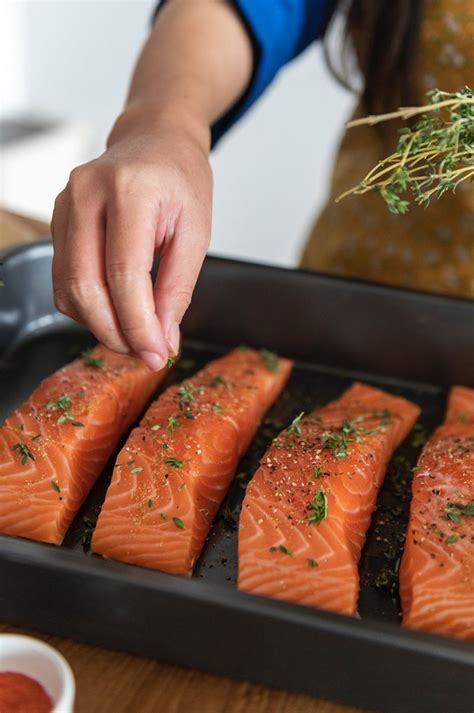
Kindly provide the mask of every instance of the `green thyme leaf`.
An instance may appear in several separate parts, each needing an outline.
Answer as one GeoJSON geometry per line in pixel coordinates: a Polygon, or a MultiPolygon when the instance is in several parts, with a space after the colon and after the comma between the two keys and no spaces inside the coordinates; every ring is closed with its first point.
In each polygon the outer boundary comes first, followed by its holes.
{"type": "Polygon", "coordinates": [[[170,457],[165,460],[165,464],[175,468],[181,468],[183,465],[184,463],[185,462],[175,457],[170,457]]]}
{"type": "Polygon", "coordinates": [[[294,418],[290,425],[286,430],[287,434],[290,435],[301,434],[301,421],[304,415],[304,411],[302,411],[294,418]]]}
{"type": "Polygon", "coordinates": [[[51,485],[52,489],[58,493],[62,492],[61,491],[60,487],[56,481],[51,481],[51,485]]]}
{"type": "Polygon", "coordinates": [[[150,498],[149,500],[148,498],[148,508],[151,509],[153,508],[154,504],[154,500],[150,498]]]}
{"type": "Polygon", "coordinates": [[[266,349],[261,349],[259,352],[260,357],[269,371],[276,373],[279,371],[279,359],[277,354],[266,349]]]}
{"type": "Polygon", "coordinates": [[[292,557],[294,554],[293,552],[284,546],[282,545],[278,545],[280,546],[271,546],[269,549],[270,552],[280,552],[284,554],[288,555],[292,557]]]}
{"type": "Polygon", "coordinates": [[[314,559],[310,558],[306,561],[308,561],[308,565],[312,568],[314,568],[318,567],[318,562],[314,559]]]}
{"type": "Polygon", "coordinates": [[[183,520],[177,517],[173,517],[172,519],[177,528],[182,529],[186,528],[185,527],[183,520]]]}
{"type": "Polygon", "coordinates": [[[97,358],[92,356],[92,352],[90,349],[83,352],[82,351],[81,358],[85,366],[98,369],[104,367],[104,358],[97,358]]]}
{"type": "Polygon", "coordinates": [[[21,441],[12,446],[12,451],[18,450],[19,454],[21,457],[21,461],[22,465],[26,465],[29,459],[33,461],[36,460],[31,450],[27,444],[21,441]]]}
{"type": "Polygon", "coordinates": [[[56,401],[49,399],[45,405],[46,410],[53,410],[51,411],[60,410],[66,410],[71,403],[71,398],[67,394],[63,394],[56,401]]]}
{"type": "Polygon", "coordinates": [[[446,544],[452,544],[456,543],[459,539],[459,535],[455,534],[453,534],[448,537],[445,539],[446,544]]]}
{"type": "Polygon", "coordinates": [[[328,515],[328,506],[327,495],[324,488],[320,487],[315,493],[312,499],[308,505],[311,511],[308,521],[309,524],[320,524],[328,515]]]}
{"type": "Polygon", "coordinates": [[[172,434],[176,428],[180,426],[181,426],[181,424],[179,420],[179,416],[170,416],[168,419],[168,429],[172,434]]]}
{"type": "Polygon", "coordinates": [[[138,466],[134,468],[130,471],[132,474],[136,474],[139,473],[143,471],[143,468],[138,466]]]}
{"type": "Polygon", "coordinates": [[[164,513],[160,513],[161,518],[165,521],[168,521],[169,517],[164,513]]]}

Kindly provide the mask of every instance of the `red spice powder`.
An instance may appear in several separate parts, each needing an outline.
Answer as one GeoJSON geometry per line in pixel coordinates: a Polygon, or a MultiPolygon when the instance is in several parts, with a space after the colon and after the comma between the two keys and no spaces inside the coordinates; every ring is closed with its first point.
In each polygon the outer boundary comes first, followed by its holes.
{"type": "Polygon", "coordinates": [[[0,713],[51,713],[53,706],[53,702],[44,689],[41,684],[34,679],[20,673],[10,672],[0,673],[0,713]]]}

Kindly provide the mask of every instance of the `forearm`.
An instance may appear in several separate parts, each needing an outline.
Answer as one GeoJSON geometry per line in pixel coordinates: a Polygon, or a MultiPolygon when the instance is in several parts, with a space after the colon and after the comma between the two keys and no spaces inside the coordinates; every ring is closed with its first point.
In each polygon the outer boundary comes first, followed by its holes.
{"type": "Polygon", "coordinates": [[[139,59],[132,81],[125,109],[115,124],[108,141],[109,145],[136,131],[142,134],[154,133],[167,125],[193,133],[203,147],[209,149],[210,127],[215,120],[234,104],[248,86],[252,70],[252,48],[248,34],[238,14],[228,0],[169,0],[161,12],[139,59]]]}

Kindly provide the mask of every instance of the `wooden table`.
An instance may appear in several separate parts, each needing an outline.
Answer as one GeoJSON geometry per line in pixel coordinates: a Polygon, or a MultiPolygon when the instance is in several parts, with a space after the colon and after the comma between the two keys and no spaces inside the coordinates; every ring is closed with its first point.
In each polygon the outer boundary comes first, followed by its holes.
{"type": "MultiPolygon", "coordinates": [[[[52,644],[67,658],[74,672],[77,690],[75,713],[364,713],[358,709],[343,706],[253,684],[233,680],[125,654],[42,634],[32,634],[52,644]]],[[[49,233],[49,227],[45,224],[35,220],[0,210],[0,249],[17,243],[36,239],[49,233]]],[[[30,633],[7,626],[0,625],[0,632],[30,633]]]]}

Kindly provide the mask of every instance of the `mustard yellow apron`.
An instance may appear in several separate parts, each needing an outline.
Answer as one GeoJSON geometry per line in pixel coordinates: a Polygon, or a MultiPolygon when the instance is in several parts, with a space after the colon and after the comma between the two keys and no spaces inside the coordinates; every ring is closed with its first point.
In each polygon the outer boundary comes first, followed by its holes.
{"type": "MultiPolygon", "coordinates": [[[[374,193],[348,197],[336,205],[335,198],[347,189],[358,183],[375,164],[388,153],[387,146],[373,127],[363,126],[347,130],[340,145],[331,182],[329,199],[312,229],[301,259],[301,266],[307,269],[448,294],[474,298],[474,184],[464,184],[455,194],[447,193],[427,209],[411,204],[408,215],[391,215],[381,197],[374,193]]],[[[425,0],[425,13],[421,33],[421,49],[417,72],[421,103],[425,103],[425,91],[436,87],[446,91],[456,91],[463,86],[474,84],[474,0],[425,0]]],[[[355,112],[356,117],[364,115],[360,105],[355,112]]]]}

